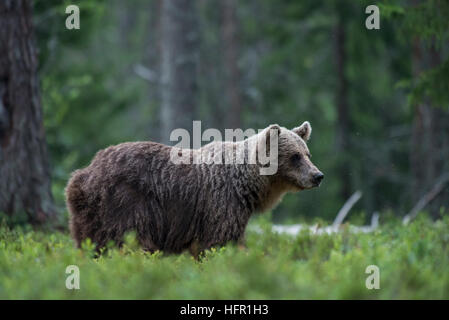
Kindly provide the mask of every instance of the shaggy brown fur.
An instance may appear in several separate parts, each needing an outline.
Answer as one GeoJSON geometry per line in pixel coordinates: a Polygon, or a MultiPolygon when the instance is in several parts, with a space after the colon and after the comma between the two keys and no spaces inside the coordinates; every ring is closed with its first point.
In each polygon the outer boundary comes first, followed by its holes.
{"type": "MultiPolygon", "coordinates": [[[[111,240],[120,245],[126,232],[134,231],[141,246],[148,251],[162,250],[166,252],[179,253],[188,248],[194,255],[199,251],[231,241],[239,242],[243,240],[245,228],[252,213],[267,210],[274,206],[287,191],[297,191],[319,185],[323,175],[310,161],[306,142],[310,136],[311,128],[306,121],[301,127],[290,130],[273,125],[249,139],[268,139],[267,129],[276,129],[279,133],[279,163],[278,172],[272,176],[260,175],[258,164],[174,164],[170,159],[171,147],[152,142],[131,142],[109,147],[98,152],[89,166],[74,172],[66,188],[67,205],[70,213],[70,225],[71,233],[78,246],[88,237],[101,249],[111,240]]],[[[219,146],[223,149],[234,148],[237,143],[225,142],[215,142],[196,150],[181,150],[197,154],[210,154],[213,146],[219,146]]]]}

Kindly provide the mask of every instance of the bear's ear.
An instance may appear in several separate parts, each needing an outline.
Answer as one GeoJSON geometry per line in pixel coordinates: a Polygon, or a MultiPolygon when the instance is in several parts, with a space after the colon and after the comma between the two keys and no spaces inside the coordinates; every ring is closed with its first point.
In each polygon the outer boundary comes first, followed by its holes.
{"type": "Polygon", "coordinates": [[[311,135],[312,129],[310,123],[307,121],[306,121],[301,125],[291,130],[299,136],[305,141],[308,141],[311,135]]]}

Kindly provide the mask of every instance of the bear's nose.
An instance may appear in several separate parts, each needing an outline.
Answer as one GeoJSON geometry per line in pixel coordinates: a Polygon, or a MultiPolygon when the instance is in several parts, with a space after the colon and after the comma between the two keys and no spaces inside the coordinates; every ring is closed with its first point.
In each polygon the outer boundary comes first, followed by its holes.
{"type": "Polygon", "coordinates": [[[324,174],[320,172],[318,173],[317,173],[313,176],[313,180],[314,184],[318,186],[320,184],[324,177],[324,174]]]}

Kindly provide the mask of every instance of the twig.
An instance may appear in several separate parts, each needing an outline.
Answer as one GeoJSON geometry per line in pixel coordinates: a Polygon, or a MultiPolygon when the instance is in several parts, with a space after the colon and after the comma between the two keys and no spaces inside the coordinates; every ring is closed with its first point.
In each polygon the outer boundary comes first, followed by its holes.
{"type": "Polygon", "coordinates": [[[151,83],[157,83],[159,82],[158,79],[156,72],[146,67],[141,64],[137,64],[133,66],[133,69],[134,73],[143,79],[151,83]]]}
{"type": "Polygon", "coordinates": [[[373,213],[371,220],[371,229],[373,230],[377,228],[379,224],[379,214],[377,211],[373,213]]]}
{"type": "Polygon", "coordinates": [[[429,203],[443,190],[445,185],[449,180],[449,173],[444,173],[438,180],[438,181],[429,192],[424,195],[416,204],[408,214],[404,216],[403,221],[402,221],[404,225],[406,225],[415,218],[422,209],[429,203]]]}
{"type": "Polygon", "coordinates": [[[363,193],[359,190],[358,190],[349,198],[340,210],[337,215],[332,225],[333,229],[337,230],[351,209],[355,204],[361,197],[363,193]]]}

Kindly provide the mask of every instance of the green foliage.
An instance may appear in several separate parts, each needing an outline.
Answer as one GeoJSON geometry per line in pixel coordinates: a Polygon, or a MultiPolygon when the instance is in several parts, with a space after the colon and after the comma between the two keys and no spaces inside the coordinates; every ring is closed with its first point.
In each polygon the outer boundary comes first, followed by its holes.
{"type": "MultiPolygon", "coordinates": [[[[449,59],[446,54],[439,57],[439,52],[444,52],[449,38],[449,5],[448,1],[432,0],[420,1],[416,2],[396,0],[397,1],[384,1],[380,6],[382,13],[398,27],[402,39],[410,45],[416,46],[412,49],[421,51],[415,54],[423,61],[414,61],[415,64],[419,63],[423,64],[426,58],[424,53],[427,49],[433,57],[429,59],[437,60],[430,63],[431,67],[424,70],[418,70],[419,74],[415,75],[404,80],[399,83],[399,87],[409,90],[409,105],[414,106],[420,103],[430,101],[434,107],[449,108],[449,59]]],[[[416,65],[414,69],[418,69],[416,65]]]]}
{"type": "Polygon", "coordinates": [[[295,237],[271,233],[267,216],[252,222],[261,228],[263,233],[249,232],[247,236],[247,249],[242,250],[231,245],[208,251],[197,261],[187,254],[177,255],[165,255],[160,252],[149,254],[138,248],[132,233],[126,237],[125,245],[120,249],[110,247],[99,258],[94,258],[92,243],[86,242],[81,250],[74,248],[73,243],[67,234],[36,231],[26,227],[8,228],[5,224],[0,227],[0,299],[7,299],[231,299],[426,299],[449,299],[449,276],[445,268],[449,262],[449,218],[433,222],[424,216],[419,216],[418,220],[406,227],[392,221],[372,234],[352,234],[348,232],[330,235],[315,235],[305,231],[295,237]],[[80,270],[80,290],[68,290],[65,286],[66,277],[65,270],[68,265],[77,265],[80,270]],[[380,270],[380,290],[368,290],[365,286],[366,277],[365,270],[368,265],[377,265],[380,270]]]}
{"type": "Polygon", "coordinates": [[[433,106],[448,109],[449,107],[449,59],[448,59],[439,66],[421,73],[414,81],[414,85],[409,84],[411,89],[410,100],[410,104],[415,105],[427,99],[429,99],[433,106]]]}

